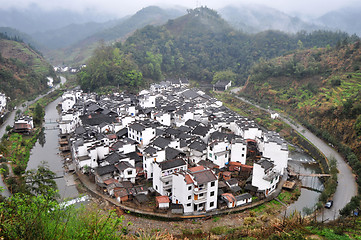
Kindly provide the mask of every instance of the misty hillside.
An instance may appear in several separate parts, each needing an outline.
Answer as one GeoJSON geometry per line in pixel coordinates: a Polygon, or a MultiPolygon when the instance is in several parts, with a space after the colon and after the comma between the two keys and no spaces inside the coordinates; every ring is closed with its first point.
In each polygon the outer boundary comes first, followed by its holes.
{"type": "Polygon", "coordinates": [[[51,65],[43,59],[44,58],[27,45],[24,43],[7,39],[8,37],[4,35],[0,35],[0,92],[3,92],[12,99],[22,98],[32,96],[39,93],[47,88],[47,81],[46,77],[50,76],[51,77],[56,78],[55,73],[51,65]]]}
{"type": "Polygon", "coordinates": [[[123,20],[122,19],[118,20],[108,21],[104,23],[89,22],[81,24],[71,24],[67,26],[57,29],[48,30],[43,32],[36,32],[31,34],[32,38],[43,45],[46,49],[55,49],[68,47],[78,42],[83,40],[88,37],[103,30],[114,26],[123,20]]]}
{"type": "Polygon", "coordinates": [[[8,27],[0,27],[0,33],[2,33],[11,38],[17,38],[22,41],[38,50],[40,50],[45,47],[43,46],[37,41],[33,39],[30,35],[12,28],[8,27]]]}
{"type": "Polygon", "coordinates": [[[226,20],[234,27],[239,30],[249,33],[255,33],[267,30],[278,30],[286,32],[295,33],[303,30],[307,31],[311,31],[322,28],[310,23],[306,22],[296,17],[293,17],[275,9],[269,7],[258,5],[232,5],[223,8],[219,10],[220,15],[226,20]]]}
{"type": "MultiPolygon", "coordinates": [[[[72,45],[59,50],[44,52],[44,55],[54,64],[60,64],[63,62],[74,64],[80,64],[85,62],[91,55],[94,49],[98,46],[100,41],[111,42],[124,39],[130,35],[136,30],[148,25],[159,25],[163,24],[170,19],[175,18],[184,14],[183,10],[173,9],[163,9],[155,6],[151,6],[142,9],[135,14],[131,16],[118,21],[118,23],[111,27],[97,32],[80,40],[72,45]]],[[[65,35],[69,36],[72,35],[68,33],[65,35]]]]}
{"type": "Polygon", "coordinates": [[[319,23],[329,27],[331,29],[335,30],[339,30],[347,32],[350,34],[356,34],[361,37],[361,6],[359,3],[358,5],[333,11],[326,14],[315,20],[319,23]]]}
{"type": "Polygon", "coordinates": [[[55,29],[61,28],[71,24],[80,24],[90,22],[104,22],[116,18],[113,16],[98,13],[94,11],[88,10],[83,12],[79,12],[62,9],[44,10],[38,6],[33,4],[27,8],[23,10],[11,9],[6,10],[4,9],[0,9],[0,27],[10,27],[29,34],[36,32],[40,32],[55,29]]]}
{"type": "Polygon", "coordinates": [[[99,32],[91,36],[85,40],[97,41],[101,40],[108,41],[113,41],[121,39],[125,37],[136,30],[143,27],[147,25],[160,25],[166,23],[170,19],[176,18],[186,13],[182,10],[172,9],[163,9],[159,7],[155,6],[150,6],[145,8],[144,8],[139,11],[135,14],[116,25],[112,27],[99,32]]]}

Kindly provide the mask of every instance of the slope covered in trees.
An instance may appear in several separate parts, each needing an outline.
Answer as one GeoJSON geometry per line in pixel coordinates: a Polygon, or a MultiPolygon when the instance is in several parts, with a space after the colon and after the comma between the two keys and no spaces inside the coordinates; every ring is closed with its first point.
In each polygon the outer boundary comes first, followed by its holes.
{"type": "Polygon", "coordinates": [[[309,34],[305,32],[292,35],[276,31],[267,31],[252,35],[245,34],[235,30],[214,11],[207,8],[199,8],[194,10],[189,10],[188,14],[177,19],[168,21],[168,23],[160,27],[151,27],[149,26],[137,31],[127,39],[123,46],[123,51],[131,53],[145,76],[153,79],[158,80],[159,76],[158,72],[162,72],[160,76],[185,75],[191,79],[200,80],[211,81],[214,75],[217,71],[230,70],[238,75],[237,81],[238,85],[244,83],[248,76],[248,71],[254,62],[261,58],[272,58],[302,47],[306,48],[317,47],[333,46],[348,35],[340,32],[317,31],[309,34]],[[154,62],[155,58],[159,61],[154,62]],[[155,56],[154,58],[148,56],[155,56]]]}
{"type": "MultiPolygon", "coordinates": [[[[267,31],[252,35],[245,34],[235,30],[214,11],[203,7],[192,10],[188,10],[188,14],[174,20],[169,20],[164,26],[147,26],[137,31],[122,44],[118,43],[114,45],[134,61],[145,78],[158,81],[166,77],[178,77],[184,76],[197,81],[211,82],[214,76],[218,72],[227,70],[235,74],[235,83],[243,85],[248,77],[250,67],[261,58],[268,59],[282,55],[294,50],[304,48],[334,46],[349,35],[339,32],[318,31],[311,33],[302,32],[292,35],[276,31],[267,31]]],[[[103,66],[99,63],[98,67],[103,66]]]]}
{"type": "Polygon", "coordinates": [[[4,93],[12,99],[31,96],[36,94],[46,89],[47,87],[47,81],[46,77],[52,77],[56,80],[56,76],[51,65],[46,62],[41,55],[24,43],[19,39],[11,38],[1,33],[0,40],[0,92],[4,93]]]}
{"type": "Polygon", "coordinates": [[[361,49],[361,41],[351,44],[345,41],[333,48],[322,48],[298,51],[292,54],[267,61],[262,60],[252,68],[248,83],[243,92],[246,96],[268,105],[272,104],[280,107],[295,117],[316,133],[337,147],[344,155],[358,175],[361,176],[361,164],[351,150],[360,158],[361,154],[361,49]]]}

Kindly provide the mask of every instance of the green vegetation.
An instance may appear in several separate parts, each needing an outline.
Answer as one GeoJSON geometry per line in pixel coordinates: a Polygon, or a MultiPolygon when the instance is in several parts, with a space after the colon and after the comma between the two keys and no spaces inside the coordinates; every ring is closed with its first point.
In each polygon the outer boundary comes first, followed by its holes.
{"type": "Polygon", "coordinates": [[[24,43],[20,41],[16,41],[0,38],[0,50],[1,54],[0,61],[0,92],[3,92],[13,100],[25,100],[25,99],[38,94],[47,89],[47,81],[46,77],[52,77],[56,82],[57,78],[56,75],[51,65],[46,62],[41,55],[24,43]]]}
{"type": "Polygon", "coordinates": [[[91,91],[104,89],[103,87],[119,87],[123,89],[126,88],[127,90],[134,91],[138,90],[142,83],[142,73],[137,70],[137,66],[134,64],[129,55],[122,53],[119,48],[117,48],[102,46],[96,50],[93,57],[89,61],[86,68],[82,69],[82,70],[78,75],[79,82],[82,88],[82,89],[91,91]]]}
{"type": "MultiPolygon", "coordinates": [[[[94,90],[107,85],[116,87],[130,85],[129,89],[138,87],[142,78],[129,79],[129,70],[140,71],[146,80],[159,81],[166,77],[183,77],[209,83],[224,79],[231,80],[237,84],[245,83],[249,75],[251,66],[261,58],[268,59],[282,55],[301,48],[299,43],[303,42],[303,49],[316,46],[320,47],[333,46],[338,42],[348,37],[346,33],[322,31],[316,31],[310,34],[303,32],[291,35],[276,31],[268,31],[252,35],[239,32],[233,29],[214,11],[205,7],[188,10],[188,14],[174,20],[169,20],[164,26],[147,26],[142,29],[138,30],[123,43],[117,42],[104,53],[105,47],[96,50],[95,56],[90,61],[90,65],[79,76],[79,82],[84,90],[94,90]],[[119,60],[118,56],[128,61],[130,68],[123,68],[124,64],[116,64],[119,60]],[[114,73],[114,69],[124,71],[124,73],[114,73]],[[112,49],[118,53],[112,53],[112,49]]],[[[314,64],[305,68],[298,60],[288,66],[295,73],[300,77],[322,71],[317,61],[318,57],[316,53],[314,64]]],[[[354,37],[349,40],[354,41],[358,38],[354,37]]]]}
{"type": "Polygon", "coordinates": [[[120,231],[122,227],[122,218],[116,216],[115,212],[104,213],[89,206],[76,209],[72,207],[63,207],[52,199],[52,192],[47,192],[46,195],[33,196],[24,194],[16,194],[10,197],[0,204],[0,237],[6,239],[118,239],[124,234],[120,231]]]}
{"type": "MultiPolygon", "coordinates": [[[[361,119],[361,83],[361,73],[358,66],[361,66],[361,56],[360,41],[351,44],[347,41],[342,41],[333,48],[300,50],[292,54],[267,61],[263,61],[252,68],[249,81],[242,94],[257,101],[266,106],[271,105],[284,110],[317,135],[334,146],[344,156],[360,179],[361,175],[360,161],[361,153],[360,123],[361,119]]],[[[361,186],[361,180],[356,182],[361,186]]]]}

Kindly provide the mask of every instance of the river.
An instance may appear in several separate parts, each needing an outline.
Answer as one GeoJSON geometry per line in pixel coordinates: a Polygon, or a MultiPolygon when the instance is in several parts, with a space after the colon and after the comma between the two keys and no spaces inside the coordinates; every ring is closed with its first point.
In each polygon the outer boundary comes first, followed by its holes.
{"type": "MultiPolygon", "coordinates": [[[[59,98],[48,105],[45,109],[45,143],[42,147],[38,140],[31,152],[30,158],[28,163],[27,170],[36,168],[42,161],[46,161],[50,169],[55,172],[57,176],[64,176],[64,170],[62,164],[62,159],[59,154],[58,137],[59,131],[54,129],[58,123],[48,123],[51,122],[55,122],[60,117],[56,109],[57,104],[62,100],[59,98]]],[[[78,192],[74,185],[72,185],[73,181],[73,175],[65,175],[65,178],[60,178],[55,180],[58,187],[61,200],[78,196],[78,192]]],[[[66,82],[66,78],[60,76],[61,82],[47,93],[39,96],[34,100],[26,102],[16,108],[22,111],[29,105],[58,88],[66,82]]],[[[0,127],[0,137],[4,134],[7,125],[13,126],[15,116],[17,109],[9,113],[5,121],[0,127]]],[[[0,175],[0,187],[3,187],[4,191],[2,193],[3,196],[10,197],[10,192],[6,187],[0,175]]]]}
{"type": "MultiPolygon", "coordinates": [[[[318,200],[320,193],[323,189],[323,185],[319,178],[315,177],[309,177],[303,176],[305,177],[300,177],[301,183],[303,187],[301,189],[301,194],[299,198],[287,208],[287,215],[289,215],[296,211],[300,212],[303,216],[307,214],[304,211],[305,208],[311,209],[313,210],[318,200]],[[318,191],[316,191],[309,189],[314,189],[318,191]]],[[[303,153],[294,152],[290,153],[288,165],[293,170],[298,173],[305,174],[320,173],[321,171],[318,164],[313,158],[308,155],[303,153]]]]}
{"type": "MultiPolygon", "coordinates": [[[[301,134],[320,150],[326,157],[331,158],[335,158],[337,162],[338,176],[338,184],[335,192],[333,198],[334,203],[332,209],[323,209],[321,213],[317,217],[317,221],[322,221],[333,220],[339,216],[339,211],[350,201],[352,197],[357,195],[358,190],[356,180],[351,168],[345,161],[341,155],[327,143],[322,140],[315,135],[306,128],[300,125],[292,123],[288,118],[280,114],[280,118],[286,123],[301,134]]],[[[243,98],[235,96],[240,100],[250,104],[270,113],[272,112],[268,109],[263,108],[243,98]]]]}
{"type": "Polygon", "coordinates": [[[51,170],[59,177],[64,176],[55,180],[57,184],[61,200],[69,198],[73,198],[78,196],[78,192],[74,184],[74,175],[65,173],[63,166],[63,159],[59,151],[59,130],[57,127],[57,121],[60,117],[56,107],[61,100],[61,97],[47,105],[45,109],[44,131],[45,137],[45,143],[41,145],[39,139],[33,148],[31,152],[30,158],[26,170],[37,169],[38,165],[43,161],[45,161],[51,170]]]}

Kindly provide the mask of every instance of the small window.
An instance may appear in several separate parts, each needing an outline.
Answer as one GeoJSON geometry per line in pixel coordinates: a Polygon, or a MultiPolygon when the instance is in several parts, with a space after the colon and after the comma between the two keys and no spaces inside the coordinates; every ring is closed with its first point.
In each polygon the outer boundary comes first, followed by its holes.
{"type": "Polygon", "coordinates": [[[169,180],[168,182],[165,182],[165,185],[168,185],[169,184],[169,180]]]}
{"type": "Polygon", "coordinates": [[[213,190],[210,194],[210,196],[214,196],[215,192],[213,190]]]}
{"type": "Polygon", "coordinates": [[[227,154],[225,154],[225,158],[227,158],[227,154]]]}
{"type": "Polygon", "coordinates": [[[217,156],[215,156],[215,160],[217,160],[217,156]]]}
{"type": "Polygon", "coordinates": [[[244,157],[244,154],[242,154],[242,157],[244,157]]]}
{"type": "Polygon", "coordinates": [[[242,151],[246,150],[244,149],[246,148],[242,148],[242,151]]]}
{"type": "Polygon", "coordinates": [[[214,206],[214,202],[210,202],[210,207],[213,207],[214,206]]]}
{"type": "Polygon", "coordinates": [[[128,175],[132,175],[133,173],[133,171],[132,170],[128,170],[128,175]]]}
{"type": "Polygon", "coordinates": [[[188,200],[191,200],[191,195],[189,195],[188,198],[188,200]]]}
{"type": "Polygon", "coordinates": [[[190,207],[191,205],[191,203],[189,203],[185,206],[190,207]]]}
{"type": "Polygon", "coordinates": [[[212,153],[209,153],[209,157],[211,158],[212,157],[212,153]]]}
{"type": "Polygon", "coordinates": [[[214,187],[215,186],[215,182],[211,182],[211,187],[214,187]]]}
{"type": "Polygon", "coordinates": [[[188,186],[188,189],[189,191],[192,190],[192,186],[188,186]]]}

